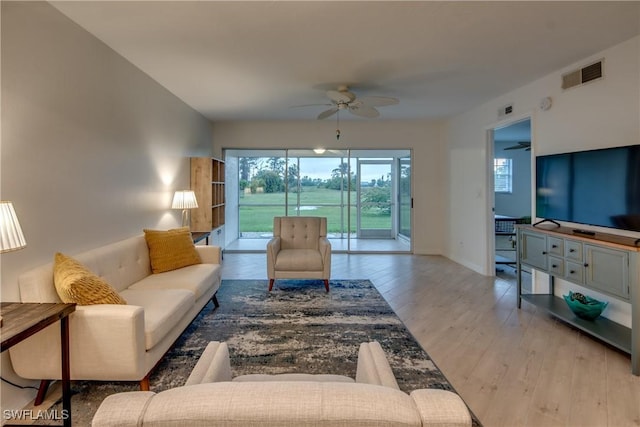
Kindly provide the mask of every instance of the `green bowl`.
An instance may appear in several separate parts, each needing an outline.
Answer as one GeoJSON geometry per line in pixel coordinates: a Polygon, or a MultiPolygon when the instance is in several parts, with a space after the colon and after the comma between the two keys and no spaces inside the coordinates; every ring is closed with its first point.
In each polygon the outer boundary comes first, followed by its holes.
{"type": "Polygon", "coordinates": [[[608,304],[608,302],[602,302],[582,294],[569,291],[569,295],[563,295],[564,299],[574,314],[579,317],[588,320],[593,320],[599,317],[608,304]]]}

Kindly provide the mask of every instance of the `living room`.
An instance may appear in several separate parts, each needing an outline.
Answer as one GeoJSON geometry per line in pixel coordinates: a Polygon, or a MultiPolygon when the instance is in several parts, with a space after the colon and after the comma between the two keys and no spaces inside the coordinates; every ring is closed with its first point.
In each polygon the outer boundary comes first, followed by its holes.
{"type": "MultiPolygon", "coordinates": [[[[413,255],[439,255],[483,276],[493,276],[495,269],[487,254],[493,234],[488,166],[490,159],[488,130],[524,118],[531,118],[533,152],[537,155],[638,144],[640,136],[640,40],[637,2],[624,2],[634,7],[635,28],[623,38],[599,49],[574,52],[572,58],[557,58],[557,67],[515,88],[449,117],[367,121],[341,121],[341,141],[335,140],[335,121],[306,120],[211,120],[181,100],[130,61],[47,2],[2,2],[2,152],[0,182],[3,200],[13,201],[28,243],[24,250],[2,255],[2,301],[20,301],[17,278],[22,272],[51,261],[54,252],[76,253],[139,234],[143,228],[167,229],[179,224],[179,215],[170,209],[173,191],[189,187],[189,157],[223,157],[223,149],[272,148],[357,148],[368,149],[398,147],[412,150],[414,160],[413,255]],[[604,58],[604,79],[569,90],[560,88],[563,74],[604,58]],[[513,112],[507,117],[499,117],[499,109],[512,104],[513,112]],[[551,109],[540,110],[541,99],[552,98],[551,109]]],[[[19,408],[33,398],[33,390],[19,390],[2,383],[2,408],[19,408]]],[[[9,357],[2,353],[2,377],[11,377],[9,357]]],[[[219,96],[230,97],[236,88],[219,96]]],[[[394,107],[382,107],[383,115],[394,107]]],[[[637,232],[619,233],[639,237],[637,232]]],[[[551,48],[540,44],[539,51],[551,48]]]]}

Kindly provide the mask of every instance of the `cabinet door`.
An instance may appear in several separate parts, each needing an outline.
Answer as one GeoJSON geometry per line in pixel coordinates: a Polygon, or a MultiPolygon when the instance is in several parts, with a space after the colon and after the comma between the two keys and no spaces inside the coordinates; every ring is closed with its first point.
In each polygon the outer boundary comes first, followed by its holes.
{"type": "Polygon", "coordinates": [[[629,262],[628,253],[612,249],[589,245],[584,245],[585,255],[585,284],[606,293],[628,299],[629,297],[629,272],[628,274],[629,262]]]}
{"type": "Polygon", "coordinates": [[[523,263],[540,270],[547,271],[547,241],[546,236],[536,233],[531,233],[526,231],[522,231],[520,237],[521,237],[520,246],[521,263],[523,263]]]}

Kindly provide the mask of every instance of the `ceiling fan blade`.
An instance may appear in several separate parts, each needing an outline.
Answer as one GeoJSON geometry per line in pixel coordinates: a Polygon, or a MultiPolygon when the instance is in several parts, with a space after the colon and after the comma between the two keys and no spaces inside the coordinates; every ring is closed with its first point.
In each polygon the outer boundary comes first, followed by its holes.
{"type": "Polygon", "coordinates": [[[340,91],[330,90],[326,92],[327,97],[336,103],[349,103],[356,99],[353,93],[346,91],[340,91]]]}
{"type": "Polygon", "coordinates": [[[309,107],[314,106],[331,106],[334,104],[326,103],[319,104],[321,103],[317,103],[315,104],[309,104],[295,105],[288,107],[291,108],[309,107]]]}
{"type": "Polygon", "coordinates": [[[398,99],[390,97],[372,96],[366,96],[368,97],[357,98],[364,104],[374,107],[378,107],[391,105],[395,105],[399,103],[398,99]]]}
{"type": "Polygon", "coordinates": [[[357,103],[349,105],[349,111],[355,115],[367,118],[374,118],[379,117],[380,113],[377,109],[371,106],[360,103],[357,103]]]}
{"type": "Polygon", "coordinates": [[[317,119],[320,120],[327,118],[338,112],[338,107],[334,107],[324,111],[317,116],[317,119]]]}
{"type": "Polygon", "coordinates": [[[530,151],[530,142],[524,141],[520,141],[522,142],[518,142],[518,145],[516,145],[504,148],[504,150],[508,150],[525,149],[528,151],[530,151]]]}

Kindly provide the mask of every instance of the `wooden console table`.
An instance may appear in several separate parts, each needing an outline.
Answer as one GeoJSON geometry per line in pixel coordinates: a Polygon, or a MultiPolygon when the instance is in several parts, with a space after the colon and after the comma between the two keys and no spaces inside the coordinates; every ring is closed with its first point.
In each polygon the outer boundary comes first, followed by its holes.
{"type": "Polygon", "coordinates": [[[18,343],[40,331],[59,320],[61,325],[61,329],[63,410],[62,414],[64,427],[71,426],[71,401],[70,378],[69,347],[69,326],[68,317],[75,309],[75,304],[53,303],[31,303],[1,302],[0,307],[0,314],[2,318],[0,351],[3,352],[18,343]]]}

